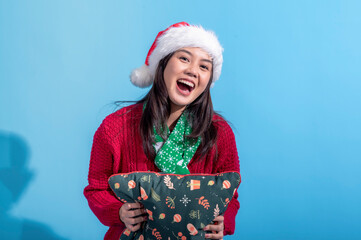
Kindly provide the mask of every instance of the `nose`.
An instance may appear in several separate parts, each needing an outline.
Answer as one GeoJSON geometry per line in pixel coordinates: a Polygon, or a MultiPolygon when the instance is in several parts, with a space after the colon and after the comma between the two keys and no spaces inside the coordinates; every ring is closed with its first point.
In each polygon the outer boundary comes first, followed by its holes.
{"type": "Polygon", "coordinates": [[[192,77],[197,78],[197,72],[194,66],[192,65],[191,65],[186,69],[185,73],[189,76],[192,77]]]}

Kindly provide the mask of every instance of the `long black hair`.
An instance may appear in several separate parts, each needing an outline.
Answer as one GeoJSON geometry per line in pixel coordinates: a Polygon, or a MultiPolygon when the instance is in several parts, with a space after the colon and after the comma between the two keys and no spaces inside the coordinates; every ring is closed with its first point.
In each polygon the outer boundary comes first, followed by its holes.
{"type": "MultiPolygon", "coordinates": [[[[149,92],[145,97],[138,101],[138,103],[146,103],[140,122],[140,133],[143,143],[144,151],[148,158],[154,159],[156,154],[153,147],[154,137],[153,126],[155,126],[158,134],[164,138],[165,138],[163,129],[166,129],[166,122],[170,115],[171,106],[170,105],[170,100],[164,80],[164,74],[163,74],[168,62],[174,53],[171,53],[160,60],[155,73],[154,82],[149,92]]],[[[210,87],[212,82],[213,72],[210,77],[210,80],[203,93],[184,109],[188,112],[188,121],[192,129],[192,133],[185,137],[192,138],[196,138],[201,137],[201,142],[196,153],[199,153],[201,158],[206,155],[208,151],[212,148],[216,141],[217,136],[217,132],[215,127],[212,123],[214,113],[210,92],[210,87]]]]}

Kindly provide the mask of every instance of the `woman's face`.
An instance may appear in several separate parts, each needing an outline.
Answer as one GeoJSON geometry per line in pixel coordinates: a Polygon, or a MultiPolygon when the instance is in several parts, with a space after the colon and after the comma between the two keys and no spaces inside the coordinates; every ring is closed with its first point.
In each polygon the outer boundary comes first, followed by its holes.
{"type": "Polygon", "coordinates": [[[163,74],[165,83],[171,103],[172,109],[184,108],[195,100],[206,88],[210,80],[213,65],[212,64],[212,60],[208,53],[200,48],[186,47],[176,51],[169,60],[163,74]]]}

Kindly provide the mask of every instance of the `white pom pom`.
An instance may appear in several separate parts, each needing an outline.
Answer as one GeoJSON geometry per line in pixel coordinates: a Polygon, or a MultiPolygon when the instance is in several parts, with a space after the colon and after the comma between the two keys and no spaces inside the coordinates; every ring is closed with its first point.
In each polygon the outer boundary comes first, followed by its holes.
{"type": "Polygon", "coordinates": [[[153,82],[153,78],[151,74],[150,73],[149,68],[148,66],[144,64],[139,68],[133,70],[130,76],[130,79],[132,83],[136,86],[143,88],[150,86],[153,82]]]}

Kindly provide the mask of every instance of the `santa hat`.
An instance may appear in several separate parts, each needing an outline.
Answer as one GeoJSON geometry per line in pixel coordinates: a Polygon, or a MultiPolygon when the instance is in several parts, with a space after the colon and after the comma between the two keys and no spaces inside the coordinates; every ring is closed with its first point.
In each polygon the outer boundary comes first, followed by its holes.
{"type": "Polygon", "coordinates": [[[160,60],[169,54],[174,52],[183,47],[199,47],[206,51],[212,59],[213,65],[213,72],[212,85],[220,77],[223,59],[222,55],[223,49],[218,40],[216,35],[211,31],[206,30],[199,26],[190,25],[185,22],[181,22],[172,25],[163,31],[159,32],[149,51],[144,65],[134,70],[133,71],[130,76],[131,82],[138,87],[148,87],[153,83],[156,69],[160,60]]]}

